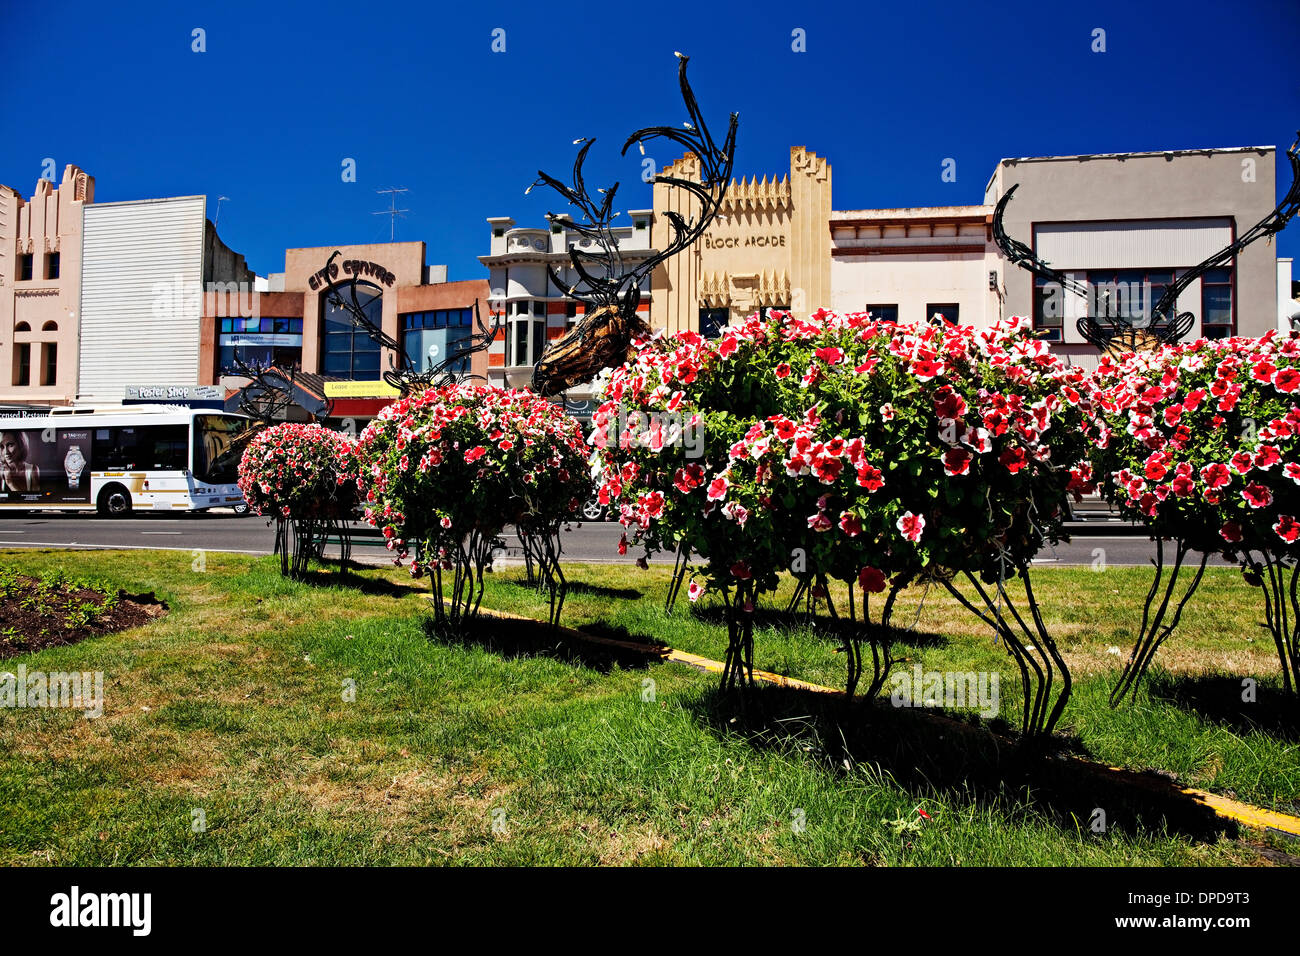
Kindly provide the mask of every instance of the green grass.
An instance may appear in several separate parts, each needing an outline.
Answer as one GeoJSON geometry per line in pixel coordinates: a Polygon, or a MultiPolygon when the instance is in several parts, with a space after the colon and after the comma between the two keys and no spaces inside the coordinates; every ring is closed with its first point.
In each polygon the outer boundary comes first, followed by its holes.
{"type": "MultiPolygon", "coordinates": [[[[716,677],[673,664],[637,668],[517,651],[518,625],[485,621],[472,641],[440,642],[425,633],[427,586],[394,569],[367,570],[344,581],[284,582],[270,560],[210,553],[202,573],[184,552],[20,552],[3,555],[6,565],[31,575],[60,569],[131,591],[155,590],[172,611],[149,626],[5,661],[0,670],[104,670],[106,713],[97,721],[63,710],[0,709],[0,864],[588,864],[593,863],[975,865],[1253,865],[1263,861],[1251,844],[1272,841],[1257,834],[1216,837],[1133,815],[1114,794],[1090,792],[1076,780],[992,762],[984,750],[913,710],[846,714],[838,703],[768,690],[744,705],[715,693],[716,677]],[[1087,810],[1101,805],[1113,824],[1105,836],[1088,830],[1087,810]],[[195,810],[203,811],[207,830],[192,832],[195,810]],[[355,701],[344,700],[344,681],[356,681],[355,701]],[[654,680],[655,701],[642,700],[646,679],[654,680]],[[932,819],[913,830],[919,805],[932,819]]],[[[1104,699],[1119,662],[1105,647],[1121,645],[1141,572],[1115,568],[1102,573],[1051,568],[1038,573],[1039,595],[1080,677],[1063,727],[1092,758],[1122,766],[1170,770],[1183,782],[1294,813],[1300,794],[1300,756],[1295,741],[1273,731],[1240,726],[1145,692],[1137,705],[1111,712],[1104,699]]],[[[564,620],[720,658],[726,630],[682,604],[670,620],[661,612],[668,571],[574,565],[564,620]]],[[[1271,644],[1261,644],[1255,593],[1233,573],[1215,571],[1168,648],[1167,687],[1196,677],[1195,658],[1210,662],[1209,673],[1256,674],[1271,690],[1271,644]]],[[[934,591],[919,612],[915,596],[901,605],[898,619],[917,630],[896,652],[928,670],[1000,670],[1005,704],[1015,693],[1006,656],[934,591]]],[[[757,635],[758,666],[824,683],[839,683],[843,661],[813,628],[764,626],[757,635]]],[[[493,574],[485,605],[544,617],[543,603],[512,567],[493,574]]]]}

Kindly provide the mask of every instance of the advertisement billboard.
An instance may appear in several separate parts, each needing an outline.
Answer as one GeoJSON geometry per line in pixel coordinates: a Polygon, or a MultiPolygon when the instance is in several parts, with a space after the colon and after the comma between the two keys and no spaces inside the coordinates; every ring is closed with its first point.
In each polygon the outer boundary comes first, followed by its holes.
{"type": "Polygon", "coordinates": [[[35,504],[86,503],[90,502],[91,436],[89,429],[23,428],[19,419],[0,419],[0,503],[22,502],[35,504]]]}

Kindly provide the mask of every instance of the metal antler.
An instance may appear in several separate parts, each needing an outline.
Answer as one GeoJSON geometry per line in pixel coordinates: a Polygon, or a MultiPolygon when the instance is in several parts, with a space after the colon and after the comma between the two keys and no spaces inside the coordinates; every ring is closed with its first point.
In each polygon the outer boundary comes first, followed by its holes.
{"type": "Polygon", "coordinates": [[[554,285],[585,304],[584,318],[546,349],[533,372],[532,387],[541,395],[552,395],[589,380],[602,369],[623,362],[635,337],[649,333],[648,325],[637,315],[642,283],[656,266],[687,247],[701,236],[717,215],[732,173],[739,114],[732,113],[727,136],[719,148],[709,131],[686,76],[689,57],[679,54],[679,85],[690,120],[681,128],[661,126],[636,130],[623,145],[621,156],[635,143],[644,152],[644,142],[661,137],[679,144],[700,161],[700,182],[673,176],[655,175],[654,182],[683,188],[700,200],[699,218],[688,220],[676,211],[665,213],[673,233],[665,248],[627,270],[610,224],[617,214],[612,207],[619,183],[601,191],[599,202],[589,194],[583,175],[583,165],[594,139],[576,140],[582,145],[575,160],[572,185],[567,185],[542,171],[529,190],[538,185],[550,186],[580,211],[582,218],[570,220],[549,212],[546,217],[594,243],[597,253],[571,248],[568,255],[578,280],[566,283],[554,269],[547,268],[554,285]]]}

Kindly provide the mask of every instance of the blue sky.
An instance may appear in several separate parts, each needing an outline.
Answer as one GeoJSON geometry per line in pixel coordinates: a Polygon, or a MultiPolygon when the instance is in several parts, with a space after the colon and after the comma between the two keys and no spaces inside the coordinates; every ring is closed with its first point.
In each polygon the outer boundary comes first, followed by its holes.
{"type": "MultiPolygon", "coordinates": [[[[223,195],[219,233],[259,274],[282,270],[284,248],[387,240],[382,186],[406,185],[396,237],[427,242],[427,262],[448,264],[451,279],[479,277],[489,235],[485,217],[502,214],[538,226],[547,210],[564,211],[543,189],[524,195],[538,168],[566,175],[579,135],[599,138],[588,164],[591,183],[621,180],[619,209],[650,205],[638,158],[618,159],[617,149],[632,129],[685,119],[675,85],[674,49],[690,54],[693,85],[716,130],[725,129],[727,111],[740,112],[737,175],[783,173],[790,145],[804,145],[832,162],[835,209],[977,203],[1000,157],[1275,144],[1279,196],[1290,180],[1282,152],[1300,127],[1300,74],[1295,65],[1300,6],[1293,1],[1237,3],[839,4],[752,2],[744,4],[360,3],[224,3],[207,4],[31,3],[10,5],[0,37],[0,88],[6,93],[0,180],[29,196],[47,156],[94,174],[99,202],[189,194],[223,195]],[[191,52],[193,28],[206,30],[206,53],[191,52]],[[343,159],[356,159],[357,182],[342,182],[343,159]],[[957,182],[941,181],[941,163],[956,159],[957,182]],[[490,49],[495,28],[505,29],[505,53],[490,49]],[[1105,29],[1106,52],[1090,50],[1096,28],[1105,29]],[[791,50],[795,29],[804,30],[806,53],[791,50]]],[[[1300,222],[1280,236],[1280,255],[1300,256],[1300,222]]]]}

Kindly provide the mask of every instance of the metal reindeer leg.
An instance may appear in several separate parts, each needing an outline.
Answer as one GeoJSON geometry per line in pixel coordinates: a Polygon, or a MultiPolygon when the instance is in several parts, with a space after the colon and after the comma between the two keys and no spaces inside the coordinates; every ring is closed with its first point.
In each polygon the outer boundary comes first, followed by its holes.
{"type": "MultiPolygon", "coordinates": [[[[699,239],[717,215],[732,174],[738,115],[732,112],[727,136],[719,148],[708,129],[686,77],[689,58],[678,53],[681,94],[691,120],[681,127],[651,127],[635,131],[622,146],[622,156],[636,143],[644,154],[644,143],[658,137],[680,144],[700,162],[700,182],[658,174],[653,181],[684,189],[701,202],[698,216],[689,220],[676,212],[666,212],[672,235],[665,248],[627,270],[610,224],[618,214],[612,208],[619,184],[600,190],[601,200],[592,197],[583,178],[583,165],[594,139],[581,139],[570,186],[539,170],[539,179],[529,187],[546,184],[579,210],[582,216],[564,222],[565,227],[595,245],[596,253],[572,247],[568,255],[577,279],[569,284],[552,269],[548,269],[552,282],[585,305],[583,319],[545,350],[533,373],[532,388],[541,395],[554,395],[592,379],[601,369],[623,364],[636,337],[648,334],[649,328],[637,314],[642,285],[658,265],[699,239]]],[[[546,218],[554,224],[561,217],[550,212],[546,218]]]]}

